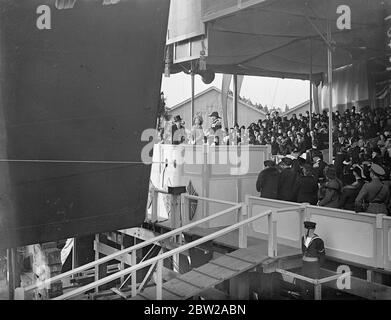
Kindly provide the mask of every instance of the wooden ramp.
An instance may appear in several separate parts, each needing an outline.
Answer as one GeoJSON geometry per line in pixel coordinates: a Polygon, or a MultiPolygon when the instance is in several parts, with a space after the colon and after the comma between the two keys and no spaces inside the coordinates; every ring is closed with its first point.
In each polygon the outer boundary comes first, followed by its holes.
{"type": "MultiPolygon", "coordinates": [[[[162,300],[186,300],[198,295],[207,290],[221,283],[256,267],[266,262],[270,262],[271,258],[266,255],[263,246],[254,246],[247,248],[238,250],[222,256],[200,267],[169,281],[163,283],[163,291],[162,300]]],[[[147,288],[135,297],[129,300],[156,300],[156,286],[152,286],[147,288]]],[[[280,259],[278,257],[271,260],[280,259]]],[[[291,253],[296,255],[296,252],[291,253]]]]}

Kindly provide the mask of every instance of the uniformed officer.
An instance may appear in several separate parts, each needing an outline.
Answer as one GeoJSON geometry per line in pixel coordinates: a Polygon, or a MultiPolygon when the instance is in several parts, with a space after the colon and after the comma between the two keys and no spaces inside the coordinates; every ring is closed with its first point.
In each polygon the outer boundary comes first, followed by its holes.
{"type": "Polygon", "coordinates": [[[370,169],[370,174],[371,182],[365,184],[362,188],[355,201],[356,212],[363,211],[368,213],[379,214],[388,214],[389,193],[389,189],[387,185],[383,184],[379,177],[385,176],[385,171],[380,165],[373,163],[370,169]]]}
{"type": "MultiPolygon", "coordinates": [[[[315,279],[319,279],[320,273],[320,266],[324,263],[325,255],[324,241],[315,233],[316,223],[308,221],[304,222],[304,226],[306,230],[306,235],[302,237],[302,248],[303,256],[302,275],[309,278],[315,279]]],[[[303,298],[306,299],[313,299],[313,285],[307,282],[303,282],[302,290],[303,298]]]]}

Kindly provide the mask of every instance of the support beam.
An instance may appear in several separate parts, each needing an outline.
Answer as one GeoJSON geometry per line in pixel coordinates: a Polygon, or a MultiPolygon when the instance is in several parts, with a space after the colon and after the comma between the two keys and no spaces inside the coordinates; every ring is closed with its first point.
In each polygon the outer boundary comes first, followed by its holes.
{"type": "Polygon", "coordinates": [[[195,79],[194,66],[192,61],[191,68],[192,66],[191,75],[191,121],[190,126],[194,125],[193,124],[193,120],[195,115],[195,79]]]}
{"type": "Polygon", "coordinates": [[[310,85],[310,95],[309,114],[309,118],[310,130],[312,130],[312,119],[313,101],[313,89],[312,85],[313,71],[313,54],[312,49],[313,51],[312,42],[312,38],[310,38],[310,73],[309,77],[310,85]]]}
{"type": "MultiPolygon", "coordinates": [[[[333,129],[333,121],[332,117],[333,109],[333,100],[332,96],[333,82],[333,65],[332,48],[331,46],[327,46],[328,66],[328,75],[329,97],[329,164],[333,163],[332,162],[333,156],[333,137],[332,133],[333,129]]],[[[331,43],[332,39],[331,28],[331,24],[329,20],[327,23],[327,39],[328,43],[331,43]]]]}
{"type": "Polygon", "coordinates": [[[238,121],[238,112],[237,114],[238,108],[238,78],[237,74],[234,74],[233,77],[233,114],[232,120],[233,118],[233,127],[238,121]]]}

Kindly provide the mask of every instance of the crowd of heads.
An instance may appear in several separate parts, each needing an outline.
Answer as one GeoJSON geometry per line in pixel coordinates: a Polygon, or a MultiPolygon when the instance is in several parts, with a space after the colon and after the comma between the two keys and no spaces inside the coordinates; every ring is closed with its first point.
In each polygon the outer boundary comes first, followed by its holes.
{"type": "MultiPolygon", "coordinates": [[[[298,117],[294,115],[289,119],[276,114],[269,116],[258,125],[254,124],[250,125],[251,133],[258,142],[270,144],[276,160],[265,164],[269,170],[273,169],[283,175],[283,171],[287,169],[293,171],[296,178],[289,196],[278,194],[277,199],[316,204],[322,206],[375,213],[388,214],[391,159],[391,109],[376,109],[364,108],[358,111],[353,107],[341,113],[337,111],[332,114],[332,136],[333,158],[329,161],[324,161],[328,154],[329,144],[329,119],[327,111],[320,114],[312,114],[311,120],[308,112],[304,117],[301,113],[298,117]],[[365,202],[372,205],[365,209],[365,202]],[[316,191],[317,197],[311,197],[316,191]]],[[[286,174],[282,179],[282,184],[286,184],[286,174]]]]}
{"type": "MultiPolygon", "coordinates": [[[[329,112],[316,113],[292,114],[289,118],[276,112],[266,115],[266,119],[255,121],[248,126],[241,126],[237,124],[229,128],[223,128],[221,118],[216,111],[209,115],[211,124],[208,129],[203,127],[204,123],[202,116],[196,114],[191,128],[187,128],[179,115],[174,118],[173,130],[170,134],[171,143],[177,144],[186,143],[192,144],[225,145],[270,145],[274,164],[278,170],[293,169],[296,173],[296,178],[307,180],[309,176],[314,178],[317,185],[318,195],[316,201],[312,197],[310,201],[322,205],[326,204],[322,200],[329,197],[322,186],[330,185],[330,180],[339,197],[332,196],[334,202],[325,206],[353,209],[351,202],[348,206],[344,201],[343,193],[344,189],[353,185],[361,187],[367,182],[372,181],[375,176],[383,183],[390,180],[391,164],[391,108],[379,108],[373,109],[366,107],[357,110],[354,106],[343,111],[332,112],[332,136],[333,158],[329,161],[325,160],[329,147],[329,112]]],[[[355,190],[356,194],[361,190],[355,190]]]]}

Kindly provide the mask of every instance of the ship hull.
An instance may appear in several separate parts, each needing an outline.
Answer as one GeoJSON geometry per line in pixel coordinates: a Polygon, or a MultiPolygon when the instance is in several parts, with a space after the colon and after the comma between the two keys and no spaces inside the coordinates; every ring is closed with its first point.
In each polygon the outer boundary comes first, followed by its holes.
{"type": "Polygon", "coordinates": [[[144,220],[148,191],[150,167],[141,162],[141,152],[146,143],[141,141],[141,134],[146,129],[155,127],[160,88],[169,5],[169,0],[123,0],[116,4],[103,6],[101,1],[76,1],[72,9],[60,10],[55,7],[55,1],[43,0],[1,0],[0,5],[0,175],[0,247],[6,248],[57,240],[140,225],[144,220]],[[50,8],[50,29],[40,29],[47,21],[40,19],[38,7],[44,5],[50,8]]]}

